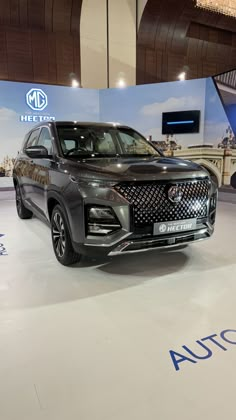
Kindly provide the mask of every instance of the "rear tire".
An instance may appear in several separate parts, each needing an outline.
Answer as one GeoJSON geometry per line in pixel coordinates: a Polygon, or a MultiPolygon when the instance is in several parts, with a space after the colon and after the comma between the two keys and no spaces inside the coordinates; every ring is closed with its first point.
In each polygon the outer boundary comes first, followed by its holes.
{"type": "Polygon", "coordinates": [[[32,218],[33,214],[31,211],[26,208],[23,202],[21,191],[19,184],[16,184],[15,191],[16,189],[16,206],[18,215],[20,219],[28,219],[32,218]]]}
{"type": "Polygon", "coordinates": [[[51,231],[53,247],[55,255],[57,259],[62,265],[67,266],[72,265],[80,261],[81,257],[82,256],[74,251],[70,234],[67,221],[65,216],[63,210],[60,205],[56,205],[53,210],[51,218],[51,231]]]}

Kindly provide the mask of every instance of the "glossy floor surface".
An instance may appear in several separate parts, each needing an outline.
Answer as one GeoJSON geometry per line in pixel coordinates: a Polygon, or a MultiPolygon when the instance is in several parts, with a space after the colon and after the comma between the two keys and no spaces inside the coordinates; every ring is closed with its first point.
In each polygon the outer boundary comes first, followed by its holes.
{"type": "Polygon", "coordinates": [[[216,233],[212,239],[175,252],[152,252],[96,261],[83,260],[79,267],[67,268],[60,266],[54,257],[51,245],[49,228],[37,219],[22,221],[17,218],[13,201],[0,200],[0,234],[4,234],[0,239],[7,254],[0,257],[0,420],[171,420],[176,419],[187,420],[235,418],[236,361],[236,332],[229,331],[220,335],[225,330],[236,330],[236,205],[219,203],[216,233]],[[211,339],[206,337],[218,334],[211,339]],[[204,341],[206,348],[200,346],[204,341]]]}

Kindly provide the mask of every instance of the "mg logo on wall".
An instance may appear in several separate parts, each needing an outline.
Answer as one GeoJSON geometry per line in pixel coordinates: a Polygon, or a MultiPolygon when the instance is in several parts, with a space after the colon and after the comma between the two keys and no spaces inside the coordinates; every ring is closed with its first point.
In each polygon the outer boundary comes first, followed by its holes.
{"type": "Polygon", "coordinates": [[[47,107],[48,103],[47,95],[45,93],[42,89],[35,88],[31,88],[26,95],[26,100],[27,104],[32,110],[37,111],[41,111],[45,109],[47,107]]]}

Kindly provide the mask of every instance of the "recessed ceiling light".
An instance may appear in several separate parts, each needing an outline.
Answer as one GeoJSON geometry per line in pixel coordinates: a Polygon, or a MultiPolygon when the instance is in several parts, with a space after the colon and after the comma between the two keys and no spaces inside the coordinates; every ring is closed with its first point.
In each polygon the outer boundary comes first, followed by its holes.
{"type": "Polygon", "coordinates": [[[178,79],[181,81],[184,81],[186,78],[186,72],[182,72],[178,75],[178,79]]]}
{"type": "Polygon", "coordinates": [[[120,88],[125,88],[126,87],[126,83],[124,79],[122,78],[120,78],[117,83],[117,87],[120,88]]]}
{"type": "Polygon", "coordinates": [[[72,79],[71,85],[74,89],[75,88],[79,87],[79,83],[76,79],[72,79]]]}

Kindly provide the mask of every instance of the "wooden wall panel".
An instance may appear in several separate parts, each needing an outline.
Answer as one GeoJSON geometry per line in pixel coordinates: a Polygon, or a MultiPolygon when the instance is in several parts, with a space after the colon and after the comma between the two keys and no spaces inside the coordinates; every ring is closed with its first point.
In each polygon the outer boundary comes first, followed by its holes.
{"type": "Polygon", "coordinates": [[[76,74],[80,74],[81,63],[80,46],[80,39],[77,37],[75,37],[73,38],[74,46],[73,50],[74,54],[73,60],[74,64],[74,73],[76,74]]]}
{"type": "Polygon", "coordinates": [[[73,40],[72,36],[66,36],[66,38],[63,34],[61,37],[57,37],[56,42],[56,50],[57,72],[57,76],[60,81],[62,81],[62,84],[66,84],[66,83],[69,78],[70,73],[74,71],[71,67],[71,62],[73,62],[73,40]]]}
{"type": "Polygon", "coordinates": [[[10,80],[14,80],[19,81],[23,79],[27,80],[31,80],[33,73],[32,52],[31,45],[31,41],[28,31],[22,31],[20,32],[16,31],[7,31],[6,34],[7,51],[8,63],[8,76],[10,80]]]}
{"type": "Polygon", "coordinates": [[[0,79],[7,79],[8,75],[8,71],[7,56],[6,36],[6,34],[5,33],[0,31],[0,58],[1,56],[0,63],[0,79]]]}
{"type": "Polygon", "coordinates": [[[19,24],[24,27],[26,27],[28,24],[28,0],[21,0],[20,6],[19,9],[19,24]]]}
{"type": "Polygon", "coordinates": [[[59,84],[58,80],[57,71],[57,65],[56,46],[56,37],[52,34],[49,33],[48,38],[48,83],[54,84],[59,84]],[[58,82],[56,83],[55,83],[55,79],[58,82]]]}
{"type": "Polygon", "coordinates": [[[33,71],[34,78],[40,82],[43,83],[48,83],[49,79],[49,66],[48,59],[49,55],[48,46],[48,36],[46,33],[38,32],[32,32],[31,36],[32,48],[33,71]]]}
{"type": "Polygon", "coordinates": [[[79,37],[80,31],[80,19],[82,0],[0,0],[0,78],[6,80],[46,83],[66,85],[70,85],[70,74],[75,73],[77,78],[80,80],[80,41],[79,37]]]}
{"type": "Polygon", "coordinates": [[[235,19],[202,10],[195,7],[195,2],[187,0],[157,0],[149,0],[145,8],[141,21],[138,34],[137,49],[137,84],[176,80],[179,73],[187,70],[187,78],[205,77],[229,70],[236,67],[236,23],[235,19]],[[152,61],[155,54],[156,61],[152,61]]]}
{"type": "Polygon", "coordinates": [[[26,3],[24,3],[24,7],[27,7],[28,13],[28,27],[32,29],[43,30],[45,29],[45,1],[43,0],[36,0],[32,1],[28,1],[26,5],[26,3]]]}
{"type": "Polygon", "coordinates": [[[156,75],[157,71],[156,67],[157,63],[157,59],[155,50],[153,49],[147,49],[146,52],[146,66],[150,83],[155,82],[156,75]]]}

